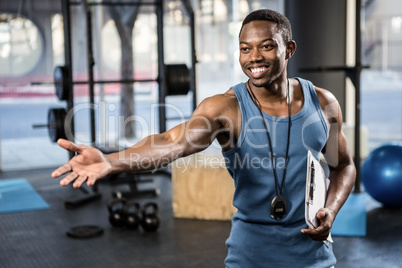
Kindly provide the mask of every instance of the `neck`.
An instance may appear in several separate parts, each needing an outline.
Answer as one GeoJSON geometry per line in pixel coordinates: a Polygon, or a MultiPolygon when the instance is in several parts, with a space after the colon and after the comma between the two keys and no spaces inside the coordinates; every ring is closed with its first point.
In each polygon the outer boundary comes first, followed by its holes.
{"type": "Polygon", "coordinates": [[[279,79],[273,81],[267,86],[257,86],[253,84],[249,79],[247,83],[248,85],[250,90],[254,93],[258,100],[265,102],[274,103],[278,103],[287,102],[288,88],[288,81],[289,80],[287,78],[279,79]]]}

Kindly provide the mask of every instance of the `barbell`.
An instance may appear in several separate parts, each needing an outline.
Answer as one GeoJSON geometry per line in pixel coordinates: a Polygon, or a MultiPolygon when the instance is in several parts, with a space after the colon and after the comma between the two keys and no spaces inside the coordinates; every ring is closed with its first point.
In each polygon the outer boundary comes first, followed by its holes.
{"type": "Polygon", "coordinates": [[[191,79],[189,70],[185,64],[170,64],[165,66],[166,87],[167,91],[166,96],[181,95],[187,95],[189,91],[190,87],[190,81],[191,79]]]}
{"type": "Polygon", "coordinates": [[[65,122],[67,114],[65,109],[63,108],[51,108],[48,112],[48,123],[46,124],[37,124],[33,125],[33,128],[48,128],[48,133],[49,137],[52,142],[56,142],[60,138],[66,138],[66,135],[65,122]]]}
{"type": "MultiPolygon", "coordinates": [[[[166,96],[181,95],[187,95],[190,89],[190,74],[189,70],[185,64],[169,64],[165,66],[166,88],[167,89],[166,96]]],[[[33,125],[33,128],[48,128],[48,134],[51,141],[56,143],[59,138],[66,138],[65,120],[67,115],[65,108],[51,108],[48,112],[48,120],[47,124],[37,124],[33,125]]],[[[59,100],[67,100],[70,98],[69,94],[68,69],[64,66],[57,66],[54,70],[54,80],[56,95],[59,100]]],[[[146,82],[152,82],[159,81],[156,79],[144,79],[142,80],[120,80],[94,81],[94,83],[102,84],[109,83],[123,83],[146,82]]],[[[87,81],[76,81],[72,84],[87,84],[87,81]]]]}
{"type": "Polygon", "coordinates": [[[69,69],[64,66],[56,66],[54,70],[54,74],[53,75],[55,87],[56,95],[59,100],[68,100],[69,98],[69,92],[68,87],[69,89],[68,74],[68,70],[69,69]]]}
{"type": "MultiPolygon", "coordinates": [[[[190,72],[186,64],[166,64],[164,70],[165,74],[166,88],[166,96],[181,95],[187,95],[190,89],[190,80],[191,82],[190,72]]],[[[56,94],[59,100],[68,100],[70,96],[69,97],[69,92],[68,69],[64,66],[55,66],[54,73],[53,77],[55,86],[56,94]]],[[[100,80],[94,81],[94,84],[121,83],[148,82],[160,82],[159,79],[128,79],[124,80],[100,80]]],[[[73,81],[72,84],[88,84],[88,81],[73,81]]]]}

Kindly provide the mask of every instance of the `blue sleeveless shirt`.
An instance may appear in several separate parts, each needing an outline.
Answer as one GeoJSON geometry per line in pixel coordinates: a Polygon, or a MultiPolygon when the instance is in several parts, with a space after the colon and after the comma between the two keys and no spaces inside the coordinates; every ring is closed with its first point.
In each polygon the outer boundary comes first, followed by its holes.
{"type": "MultiPolygon", "coordinates": [[[[302,108],[298,113],[291,116],[291,125],[289,153],[287,163],[287,169],[282,194],[287,204],[287,214],[283,219],[277,220],[270,217],[270,202],[276,196],[275,185],[268,140],[263,122],[259,111],[248,93],[244,83],[232,87],[238,100],[242,117],[242,127],[240,136],[234,148],[223,153],[228,171],[234,180],[235,188],[233,203],[238,210],[232,219],[232,227],[230,235],[226,242],[229,252],[224,264],[229,268],[236,267],[242,268],[273,267],[330,267],[336,263],[331,244],[327,246],[322,242],[313,240],[307,235],[300,232],[302,228],[307,228],[305,221],[305,189],[307,158],[307,151],[311,151],[317,159],[328,138],[328,129],[313,84],[309,81],[297,77],[301,85],[304,97],[304,103],[302,108]]],[[[280,186],[284,169],[288,128],[288,117],[275,117],[263,112],[264,119],[266,120],[271,139],[278,180],[280,186]]]]}

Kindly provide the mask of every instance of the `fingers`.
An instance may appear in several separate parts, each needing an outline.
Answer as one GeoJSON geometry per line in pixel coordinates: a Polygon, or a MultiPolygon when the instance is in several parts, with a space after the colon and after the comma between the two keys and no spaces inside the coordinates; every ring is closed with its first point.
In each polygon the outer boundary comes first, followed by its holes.
{"type": "Polygon", "coordinates": [[[315,229],[311,229],[310,227],[307,229],[301,229],[301,232],[305,234],[309,234],[308,235],[312,236],[316,235],[320,233],[320,231],[323,231],[323,227],[321,226],[320,226],[315,229]]]}
{"type": "Polygon", "coordinates": [[[71,183],[73,182],[73,186],[74,188],[78,188],[89,178],[85,175],[79,175],[75,172],[71,172],[71,173],[61,180],[60,181],[60,185],[62,186],[66,186],[71,183]]]}
{"type": "Polygon", "coordinates": [[[95,183],[97,179],[95,176],[90,176],[89,178],[88,176],[87,183],[88,186],[93,186],[95,183]]]}
{"type": "Polygon", "coordinates": [[[86,181],[88,177],[84,175],[82,175],[78,176],[78,177],[73,184],[74,189],[75,188],[78,188],[86,181]]]}
{"type": "Polygon", "coordinates": [[[323,226],[320,226],[315,229],[302,229],[301,232],[305,234],[310,235],[311,239],[315,240],[320,241],[326,240],[329,234],[329,231],[330,229],[323,226]]]}
{"type": "Polygon", "coordinates": [[[54,179],[55,178],[59,177],[71,171],[72,169],[70,164],[68,163],[60,167],[54,171],[53,171],[51,175],[54,179]]]}
{"type": "Polygon", "coordinates": [[[323,241],[327,239],[331,228],[330,227],[329,223],[327,222],[328,212],[324,211],[320,211],[317,213],[317,217],[319,220],[320,224],[321,225],[314,229],[309,228],[307,229],[301,229],[301,232],[305,234],[310,235],[311,239],[318,241],[323,241]]]}
{"type": "Polygon", "coordinates": [[[81,153],[82,149],[83,149],[81,145],[77,145],[74,143],[65,139],[58,139],[57,144],[61,147],[67,150],[67,151],[81,153]]]}
{"type": "Polygon", "coordinates": [[[66,186],[77,179],[79,176],[76,172],[72,172],[69,174],[64,178],[60,180],[60,185],[62,186],[66,186]]]}
{"type": "Polygon", "coordinates": [[[328,213],[326,212],[320,211],[317,213],[317,217],[320,221],[324,219],[328,216],[328,213]]]}

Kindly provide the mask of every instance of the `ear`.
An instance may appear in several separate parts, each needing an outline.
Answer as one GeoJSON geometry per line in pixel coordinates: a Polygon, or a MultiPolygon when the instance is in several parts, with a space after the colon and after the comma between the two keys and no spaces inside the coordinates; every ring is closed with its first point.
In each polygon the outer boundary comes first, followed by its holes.
{"type": "Polygon", "coordinates": [[[296,42],[293,40],[291,41],[287,44],[286,53],[286,58],[287,60],[291,58],[295,52],[296,50],[296,46],[297,48],[296,42]]]}

